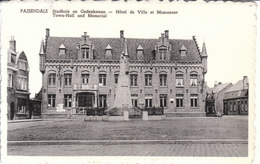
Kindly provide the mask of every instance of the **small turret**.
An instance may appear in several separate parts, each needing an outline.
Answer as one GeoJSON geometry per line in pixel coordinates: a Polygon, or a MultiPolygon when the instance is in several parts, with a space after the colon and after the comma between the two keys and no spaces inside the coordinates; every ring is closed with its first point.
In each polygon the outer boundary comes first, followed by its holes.
{"type": "Polygon", "coordinates": [[[43,75],[45,71],[45,56],[44,45],[44,41],[42,40],[39,54],[40,58],[40,64],[39,62],[40,66],[39,69],[40,67],[40,71],[43,75]]]}
{"type": "Polygon", "coordinates": [[[203,42],[202,50],[201,55],[202,64],[204,69],[203,70],[204,75],[206,72],[207,74],[207,56],[208,58],[207,54],[205,42],[203,42]]]}

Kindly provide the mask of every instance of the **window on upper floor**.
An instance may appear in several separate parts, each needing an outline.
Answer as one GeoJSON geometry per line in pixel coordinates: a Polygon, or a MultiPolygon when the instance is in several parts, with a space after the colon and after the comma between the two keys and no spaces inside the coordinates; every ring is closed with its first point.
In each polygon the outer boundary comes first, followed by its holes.
{"type": "Polygon", "coordinates": [[[104,86],[106,86],[106,74],[99,74],[99,85],[104,86]]]}
{"type": "Polygon", "coordinates": [[[17,79],[17,88],[21,90],[27,90],[28,89],[27,85],[28,87],[28,78],[25,76],[18,76],[17,79]]]}
{"type": "Polygon", "coordinates": [[[160,86],[167,86],[167,74],[160,74],[159,76],[160,82],[160,86]]]}
{"type": "Polygon", "coordinates": [[[114,74],[115,85],[116,84],[118,84],[118,80],[119,74],[114,74]]]}
{"type": "Polygon", "coordinates": [[[184,84],[183,73],[179,72],[177,73],[176,74],[176,86],[184,86],[184,84]]]}
{"type": "Polygon", "coordinates": [[[8,74],[8,87],[13,87],[13,74],[8,74]]]}
{"type": "Polygon", "coordinates": [[[64,74],[64,85],[67,86],[71,86],[72,82],[72,74],[71,73],[68,73],[64,74]]]}
{"type": "Polygon", "coordinates": [[[145,86],[152,86],[152,74],[145,74],[145,86]]]}
{"type": "Polygon", "coordinates": [[[56,84],[56,73],[50,73],[48,76],[48,85],[51,86],[55,86],[56,84]]]}
{"type": "Polygon", "coordinates": [[[138,75],[136,74],[130,74],[130,86],[137,86],[137,81],[138,75]]]}
{"type": "Polygon", "coordinates": [[[190,86],[197,86],[198,79],[198,75],[197,72],[191,72],[190,75],[190,86]]]}
{"type": "Polygon", "coordinates": [[[167,56],[167,49],[163,47],[164,48],[160,48],[159,50],[159,54],[160,60],[166,60],[167,56]]]}
{"type": "Polygon", "coordinates": [[[89,82],[89,74],[84,74],[86,73],[82,74],[81,73],[82,84],[88,84],[89,82]]]}
{"type": "Polygon", "coordinates": [[[87,47],[82,47],[81,50],[82,59],[89,59],[89,48],[87,47]]]}

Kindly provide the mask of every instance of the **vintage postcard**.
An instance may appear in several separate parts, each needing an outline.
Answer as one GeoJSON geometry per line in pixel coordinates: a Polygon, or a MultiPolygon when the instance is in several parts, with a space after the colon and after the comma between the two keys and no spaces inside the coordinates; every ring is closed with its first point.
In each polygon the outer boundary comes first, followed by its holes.
{"type": "Polygon", "coordinates": [[[256,3],[187,1],[167,2],[97,2],[39,1],[21,2],[1,2],[1,130],[1,160],[5,163],[142,163],[252,163],[255,155],[255,131],[254,127],[255,113],[255,83],[256,33],[256,3]]]}

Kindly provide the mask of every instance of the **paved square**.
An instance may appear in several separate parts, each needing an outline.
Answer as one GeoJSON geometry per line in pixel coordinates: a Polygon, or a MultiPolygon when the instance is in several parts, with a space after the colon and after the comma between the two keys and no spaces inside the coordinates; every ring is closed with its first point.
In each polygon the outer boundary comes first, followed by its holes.
{"type": "Polygon", "coordinates": [[[85,122],[82,120],[47,120],[31,122],[8,123],[8,155],[70,155],[99,156],[199,156],[244,157],[248,155],[248,116],[226,116],[219,118],[172,118],[160,121],[139,121],[137,120],[125,122],[85,122]]]}

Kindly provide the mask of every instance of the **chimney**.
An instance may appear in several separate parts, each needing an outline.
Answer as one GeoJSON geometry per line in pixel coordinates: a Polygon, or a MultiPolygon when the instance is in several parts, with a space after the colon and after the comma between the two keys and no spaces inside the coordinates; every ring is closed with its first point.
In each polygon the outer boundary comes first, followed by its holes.
{"type": "Polygon", "coordinates": [[[11,35],[11,40],[9,41],[10,45],[10,49],[16,52],[16,42],[13,35],[12,37],[11,35]]]}
{"type": "Polygon", "coordinates": [[[222,83],[223,82],[218,82],[218,85],[221,85],[222,83]]]}
{"type": "Polygon", "coordinates": [[[215,88],[218,84],[216,80],[214,86],[215,88]]]}
{"type": "Polygon", "coordinates": [[[120,38],[124,38],[124,30],[120,30],[120,38]]]}
{"type": "Polygon", "coordinates": [[[243,80],[247,79],[247,76],[243,76],[243,80]]]}
{"type": "Polygon", "coordinates": [[[47,39],[50,35],[50,31],[47,27],[46,29],[46,37],[47,39]]]}
{"type": "Polygon", "coordinates": [[[165,36],[168,40],[169,38],[169,30],[165,30],[165,36]]]}

